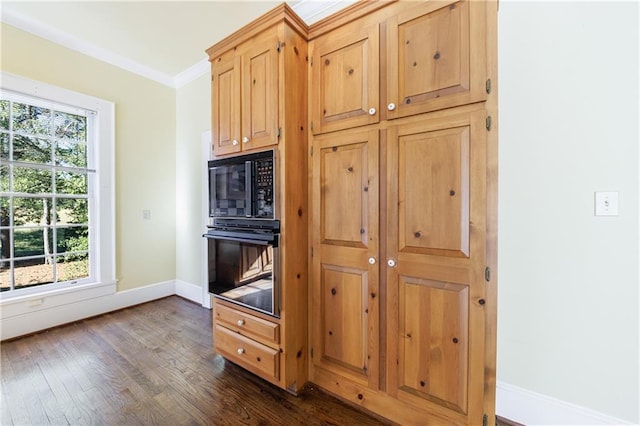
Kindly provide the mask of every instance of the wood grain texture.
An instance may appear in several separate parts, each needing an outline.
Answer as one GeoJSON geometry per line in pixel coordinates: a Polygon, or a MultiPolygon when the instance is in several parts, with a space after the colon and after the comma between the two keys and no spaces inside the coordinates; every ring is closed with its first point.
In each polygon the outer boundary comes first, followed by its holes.
{"type": "Polygon", "coordinates": [[[177,296],[167,298],[81,321],[0,344],[1,359],[2,425],[70,425],[91,424],[114,425],[299,425],[369,425],[390,424],[363,413],[310,386],[297,397],[262,380],[214,353],[211,347],[212,324],[210,311],[177,296]]]}

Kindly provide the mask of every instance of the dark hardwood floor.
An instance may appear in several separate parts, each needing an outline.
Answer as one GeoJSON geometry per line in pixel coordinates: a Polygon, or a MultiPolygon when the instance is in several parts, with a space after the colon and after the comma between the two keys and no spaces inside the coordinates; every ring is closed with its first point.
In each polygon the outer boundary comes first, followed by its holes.
{"type": "Polygon", "coordinates": [[[213,353],[211,311],[177,296],[173,296],[1,343],[1,425],[152,425],[364,425],[385,424],[380,420],[369,416],[312,387],[298,397],[292,395],[260,379],[213,353]]]}
{"type": "MultiPolygon", "coordinates": [[[[1,381],[0,425],[235,425],[387,425],[382,419],[371,417],[311,386],[296,397],[260,379],[213,353],[211,311],[177,296],[166,298],[1,343],[0,373],[1,381]]],[[[517,425],[498,417],[498,425],[517,425]]]]}

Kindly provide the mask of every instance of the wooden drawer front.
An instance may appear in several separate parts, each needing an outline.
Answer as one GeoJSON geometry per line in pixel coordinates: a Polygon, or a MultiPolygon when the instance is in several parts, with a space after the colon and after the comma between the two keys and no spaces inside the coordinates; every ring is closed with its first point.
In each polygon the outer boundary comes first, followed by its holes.
{"type": "Polygon", "coordinates": [[[271,322],[219,304],[215,305],[215,319],[228,328],[246,335],[273,343],[278,344],[280,340],[279,325],[271,322]]]}
{"type": "Polygon", "coordinates": [[[266,375],[279,379],[279,351],[259,343],[221,326],[216,323],[215,330],[214,341],[216,350],[232,361],[238,363],[254,373],[266,375]]]}

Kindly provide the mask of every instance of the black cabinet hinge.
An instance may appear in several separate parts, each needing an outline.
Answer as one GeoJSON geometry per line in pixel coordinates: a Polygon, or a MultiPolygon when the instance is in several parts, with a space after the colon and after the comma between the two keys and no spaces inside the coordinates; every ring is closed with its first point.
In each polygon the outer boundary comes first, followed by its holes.
{"type": "Polygon", "coordinates": [[[482,424],[484,426],[488,426],[488,415],[486,414],[483,415],[482,424]]]}
{"type": "Polygon", "coordinates": [[[279,52],[281,51],[281,48],[283,45],[279,40],[276,45],[276,49],[278,53],[279,52]]]}
{"type": "Polygon", "coordinates": [[[489,94],[491,93],[492,86],[492,82],[491,79],[487,79],[486,82],[486,93],[489,94]]]}
{"type": "Polygon", "coordinates": [[[281,136],[281,128],[278,128],[277,133],[277,138],[280,138],[281,136]]]}
{"type": "Polygon", "coordinates": [[[491,130],[492,122],[492,117],[490,116],[489,115],[486,119],[486,127],[487,131],[489,131],[491,130]]]}
{"type": "Polygon", "coordinates": [[[314,351],[313,346],[310,350],[311,359],[312,358],[314,357],[314,351]]]}
{"type": "Polygon", "coordinates": [[[486,282],[490,282],[491,276],[491,272],[490,267],[487,266],[485,269],[484,274],[485,280],[486,282]]]}

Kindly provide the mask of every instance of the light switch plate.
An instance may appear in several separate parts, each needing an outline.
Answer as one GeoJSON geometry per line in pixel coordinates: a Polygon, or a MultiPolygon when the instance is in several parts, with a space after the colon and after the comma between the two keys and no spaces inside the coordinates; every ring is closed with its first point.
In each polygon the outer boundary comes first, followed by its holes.
{"type": "Polygon", "coordinates": [[[619,216],[619,192],[595,192],[595,216],[619,216]]]}

